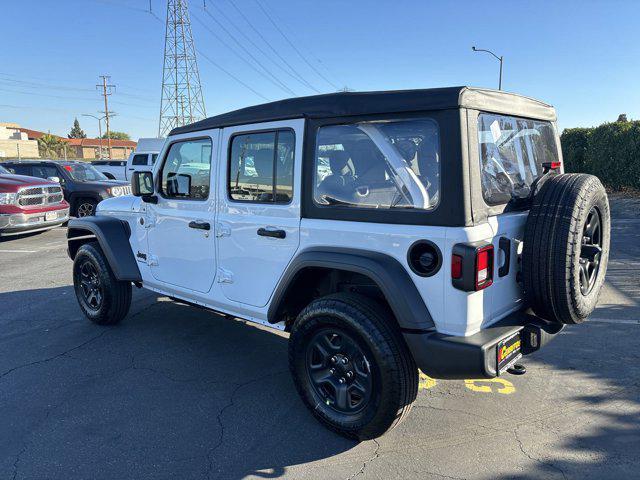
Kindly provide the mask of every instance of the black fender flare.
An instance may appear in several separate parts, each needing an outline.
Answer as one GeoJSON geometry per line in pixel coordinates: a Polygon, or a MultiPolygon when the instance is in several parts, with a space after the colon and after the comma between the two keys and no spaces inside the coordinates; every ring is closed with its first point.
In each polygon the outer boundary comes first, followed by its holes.
{"type": "Polygon", "coordinates": [[[68,241],[68,253],[70,258],[74,259],[77,252],[81,245],[95,238],[98,242],[117,280],[124,281],[139,282],[143,281],[129,242],[131,232],[127,222],[116,218],[104,216],[86,217],[69,220],[67,235],[68,241]]]}
{"type": "Polygon", "coordinates": [[[297,275],[306,268],[317,267],[353,272],[367,276],[379,287],[393,312],[401,329],[405,331],[422,331],[432,329],[435,325],[428,309],[414,282],[404,266],[396,259],[386,254],[364,250],[344,248],[310,248],[302,251],[292,260],[280,281],[272,298],[267,315],[268,321],[272,323],[278,322],[283,308],[283,302],[287,295],[289,288],[295,284],[297,275]]]}

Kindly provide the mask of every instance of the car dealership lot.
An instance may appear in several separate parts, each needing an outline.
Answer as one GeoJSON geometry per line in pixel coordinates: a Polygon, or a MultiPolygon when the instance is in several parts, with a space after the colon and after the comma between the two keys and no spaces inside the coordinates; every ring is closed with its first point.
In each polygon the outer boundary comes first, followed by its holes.
{"type": "Polygon", "coordinates": [[[143,290],[135,290],[131,313],[120,326],[104,328],[90,324],[80,313],[73,291],[64,228],[0,242],[0,478],[324,478],[640,478],[640,362],[640,222],[638,201],[615,199],[613,203],[612,255],[606,288],[589,324],[570,328],[540,353],[524,360],[529,372],[523,377],[506,376],[492,382],[470,380],[444,381],[423,378],[418,399],[409,419],[397,429],[375,441],[356,443],[333,435],[313,419],[296,394],[287,367],[286,336],[174,302],[143,290]]]}

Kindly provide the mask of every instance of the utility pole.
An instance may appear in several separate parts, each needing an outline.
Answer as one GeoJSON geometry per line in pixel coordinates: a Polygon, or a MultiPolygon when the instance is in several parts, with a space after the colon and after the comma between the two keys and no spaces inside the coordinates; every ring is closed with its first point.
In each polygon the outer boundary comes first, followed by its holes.
{"type": "Polygon", "coordinates": [[[479,49],[474,46],[472,46],[472,50],[475,52],[485,52],[490,54],[494,57],[500,62],[499,75],[499,90],[501,90],[502,82],[503,60],[503,56],[497,56],[496,54],[489,50],[483,49],[479,49]]]}
{"type": "Polygon", "coordinates": [[[206,115],[192,33],[187,0],[167,0],[167,9],[163,74],[159,128],[158,133],[159,137],[165,136],[174,128],[203,119],[206,115]]]}
{"type": "Polygon", "coordinates": [[[112,159],[112,153],[110,131],[110,124],[109,117],[111,113],[108,108],[108,97],[115,91],[116,85],[107,83],[110,81],[110,76],[106,75],[103,75],[98,78],[102,79],[102,83],[95,86],[98,89],[102,89],[102,94],[104,98],[104,104],[105,108],[104,112],[105,116],[106,130],[108,146],[108,155],[109,159],[112,159]]]}

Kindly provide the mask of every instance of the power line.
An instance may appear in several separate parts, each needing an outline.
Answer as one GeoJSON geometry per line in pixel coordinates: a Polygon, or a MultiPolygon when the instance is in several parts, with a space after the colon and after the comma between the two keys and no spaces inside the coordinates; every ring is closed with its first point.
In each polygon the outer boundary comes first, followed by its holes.
{"type": "MultiPolygon", "coordinates": [[[[285,65],[291,69],[291,72],[285,68],[254,41],[250,36],[245,33],[243,29],[226,14],[222,8],[215,3],[212,4],[224,18],[256,49],[277,67],[290,77],[318,93],[321,93],[285,61],[285,65]]],[[[246,16],[233,4],[232,5],[250,26],[273,51],[276,51],[263,36],[255,29],[246,16]]],[[[278,54],[278,56],[282,61],[284,60],[278,54]]]]}
{"type": "Polygon", "coordinates": [[[238,58],[246,64],[253,70],[264,78],[269,81],[276,86],[281,88],[283,88],[265,74],[262,70],[259,69],[252,63],[240,54],[235,48],[230,45],[220,36],[213,30],[208,26],[198,17],[195,15],[192,17],[199,23],[212,35],[216,38],[238,58]]]}
{"type": "Polygon", "coordinates": [[[260,2],[259,0],[254,0],[259,7],[272,24],[274,26],[287,42],[296,52],[308,66],[312,69],[324,80],[337,90],[340,88],[319,71],[313,64],[309,62],[305,56],[302,53],[294,44],[284,32],[277,24],[271,16],[260,2]]]}
{"type": "MultiPolygon", "coordinates": [[[[266,67],[243,45],[235,37],[224,25],[207,10],[204,10],[205,13],[223,29],[232,40],[266,73],[273,83],[286,92],[297,97],[297,94],[287,85],[279,79],[266,67]]],[[[205,26],[210,32],[212,32],[209,28],[205,26]]],[[[251,63],[245,60],[245,62],[250,64],[251,63]]],[[[228,45],[227,43],[227,47],[230,48],[228,45]]]]}
{"type": "Polygon", "coordinates": [[[211,59],[198,49],[197,52],[204,58],[216,67],[243,86],[253,92],[253,93],[267,101],[271,100],[265,96],[251,87],[236,76],[211,59]]]}

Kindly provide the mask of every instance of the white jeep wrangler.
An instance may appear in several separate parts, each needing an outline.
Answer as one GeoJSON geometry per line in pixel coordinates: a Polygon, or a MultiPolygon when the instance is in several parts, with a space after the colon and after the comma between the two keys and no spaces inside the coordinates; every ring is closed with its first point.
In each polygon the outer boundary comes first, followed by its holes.
{"type": "Polygon", "coordinates": [[[417,394],[418,368],[433,378],[490,378],[514,371],[519,358],[539,349],[567,324],[581,323],[594,308],[605,277],[610,239],[610,217],[607,196],[597,177],[563,173],[555,110],[538,100],[498,91],[458,87],[423,90],[332,94],[290,99],[238,110],[173,130],[151,172],[136,172],[132,179],[133,195],[101,201],[96,216],[69,222],[68,239],[76,295],[84,315],[99,325],[119,323],[130,308],[132,284],[192,304],[289,332],[289,365],[301,398],[318,419],[340,434],[361,439],[377,437],[400,422],[407,414],[417,394]]]}

